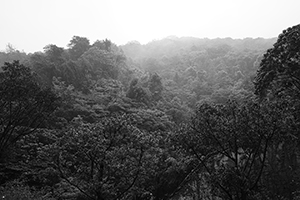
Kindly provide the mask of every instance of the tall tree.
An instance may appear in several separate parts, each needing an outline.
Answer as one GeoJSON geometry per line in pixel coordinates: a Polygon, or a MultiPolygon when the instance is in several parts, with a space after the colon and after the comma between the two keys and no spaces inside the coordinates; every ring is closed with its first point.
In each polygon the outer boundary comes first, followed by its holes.
{"type": "Polygon", "coordinates": [[[88,39],[84,37],[74,36],[73,37],[69,44],[68,43],[69,50],[71,57],[73,60],[77,60],[82,54],[90,48],[90,43],[88,39]]]}
{"type": "Polygon", "coordinates": [[[264,185],[260,184],[266,167],[269,148],[275,139],[286,127],[282,119],[281,113],[276,106],[270,105],[262,105],[252,102],[242,105],[233,102],[229,102],[223,105],[202,104],[197,111],[185,133],[181,134],[179,138],[180,143],[184,146],[189,154],[194,156],[199,164],[197,165],[199,173],[206,176],[206,180],[209,184],[209,187],[213,194],[223,199],[234,200],[246,200],[258,195],[264,196],[263,190],[264,185]]]}
{"type": "Polygon", "coordinates": [[[97,47],[99,49],[109,51],[111,50],[112,42],[110,40],[106,39],[101,41],[98,40],[95,42],[94,43],[92,46],[97,47]]]}
{"type": "Polygon", "coordinates": [[[271,48],[265,53],[260,65],[255,82],[255,93],[262,97],[268,94],[278,95],[282,94],[282,91],[291,95],[300,95],[300,67],[299,69],[300,61],[300,24],[289,28],[283,31],[279,36],[277,41],[272,48],[271,48]]]}
{"type": "Polygon", "coordinates": [[[128,91],[127,90],[126,96],[132,99],[133,99],[138,102],[143,103],[147,105],[149,105],[150,101],[150,92],[143,87],[141,85],[138,78],[135,78],[131,80],[128,91]]]}
{"type": "Polygon", "coordinates": [[[162,94],[163,88],[161,77],[156,73],[155,73],[151,75],[149,80],[148,83],[148,87],[150,91],[152,94],[152,99],[155,101],[157,101],[161,99],[162,98],[162,94]]]}
{"type": "Polygon", "coordinates": [[[48,45],[44,47],[44,52],[45,50],[46,55],[50,62],[57,64],[62,64],[62,62],[64,62],[63,56],[64,50],[64,49],[55,45],[51,44],[48,45]]]}
{"type": "Polygon", "coordinates": [[[0,74],[0,161],[3,161],[6,150],[13,145],[13,144],[24,136],[32,133],[43,124],[43,123],[56,108],[58,99],[54,93],[49,89],[44,89],[37,83],[36,78],[29,68],[21,64],[17,60],[12,63],[5,63],[0,74]]]}
{"type": "Polygon", "coordinates": [[[90,74],[92,79],[96,80],[100,78],[110,78],[117,79],[119,71],[116,60],[116,55],[111,52],[105,51],[107,50],[102,50],[96,47],[92,47],[84,53],[80,59],[79,60],[82,67],[83,65],[86,70],[90,74]]]}
{"type": "Polygon", "coordinates": [[[130,194],[138,189],[136,187],[138,180],[142,175],[144,162],[147,162],[145,154],[150,146],[151,140],[145,133],[133,125],[130,121],[130,116],[119,115],[104,118],[100,123],[90,124],[86,124],[81,121],[80,118],[74,121],[74,126],[70,127],[63,135],[60,142],[58,142],[60,152],[57,161],[57,167],[62,178],[68,183],[90,199],[99,200],[129,199],[130,194]]]}
{"type": "Polygon", "coordinates": [[[52,81],[53,77],[57,74],[57,69],[58,69],[56,65],[50,61],[46,55],[40,52],[36,52],[30,56],[26,65],[30,66],[31,69],[36,73],[39,80],[39,82],[48,87],[51,87],[52,85],[52,81]]]}

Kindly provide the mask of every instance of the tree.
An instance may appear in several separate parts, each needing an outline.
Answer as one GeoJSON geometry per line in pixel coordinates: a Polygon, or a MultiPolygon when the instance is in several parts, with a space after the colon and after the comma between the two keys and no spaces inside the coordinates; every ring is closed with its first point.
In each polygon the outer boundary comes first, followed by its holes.
{"type": "Polygon", "coordinates": [[[86,70],[91,76],[92,79],[96,80],[102,78],[110,78],[117,79],[120,70],[116,61],[116,55],[112,52],[100,49],[97,47],[92,47],[83,54],[80,60],[80,63],[86,70]]]}
{"type": "Polygon", "coordinates": [[[150,92],[143,87],[141,85],[138,78],[135,78],[131,80],[128,91],[127,90],[126,96],[131,99],[133,99],[138,102],[143,103],[147,105],[151,104],[150,103],[150,92]]]}
{"type": "Polygon", "coordinates": [[[300,94],[300,70],[299,66],[300,60],[300,25],[296,25],[285,30],[279,36],[277,41],[272,48],[268,49],[263,58],[260,64],[260,68],[257,72],[255,83],[255,93],[261,97],[268,95],[266,94],[280,95],[284,91],[286,95],[287,93],[295,96],[300,94]]]}
{"type": "Polygon", "coordinates": [[[300,175],[299,162],[299,150],[300,116],[300,104],[299,100],[290,98],[292,97],[287,97],[274,101],[268,103],[271,104],[276,105],[277,108],[273,109],[281,113],[280,123],[282,123],[282,130],[280,134],[276,137],[274,141],[270,146],[267,159],[268,164],[264,173],[263,178],[263,182],[268,192],[268,196],[272,199],[295,199],[299,198],[300,175]]]}
{"type": "Polygon", "coordinates": [[[73,60],[77,60],[82,54],[90,48],[90,44],[88,39],[84,37],[74,36],[73,37],[69,44],[68,45],[70,54],[73,60]]]}
{"type": "Polygon", "coordinates": [[[40,83],[48,87],[51,87],[52,85],[52,81],[54,76],[56,76],[58,68],[57,67],[55,64],[50,62],[50,61],[45,54],[38,52],[31,55],[30,56],[26,65],[30,66],[31,69],[37,74],[38,80],[40,83]]]}
{"type": "Polygon", "coordinates": [[[95,43],[91,46],[96,47],[99,49],[109,51],[111,50],[112,42],[110,40],[106,39],[101,41],[97,40],[96,42],[93,42],[95,43]]]}
{"type": "Polygon", "coordinates": [[[61,47],[57,47],[56,45],[50,44],[46,46],[45,45],[44,50],[46,55],[50,62],[54,63],[55,64],[62,64],[64,61],[63,55],[64,51],[65,50],[61,47]]]}
{"type": "Polygon", "coordinates": [[[190,155],[194,156],[198,163],[198,173],[208,176],[206,180],[209,184],[209,188],[213,194],[223,199],[234,200],[245,200],[253,198],[255,196],[264,196],[263,190],[264,186],[261,181],[267,164],[267,158],[270,146],[286,127],[285,122],[282,121],[283,117],[279,111],[279,108],[273,105],[263,105],[253,102],[239,105],[235,102],[230,101],[224,105],[215,105],[205,103],[199,106],[190,124],[187,129],[183,134],[179,134],[179,141],[190,155]]]}
{"type": "Polygon", "coordinates": [[[37,83],[35,75],[31,72],[30,68],[24,66],[17,61],[12,62],[14,63],[5,63],[0,74],[0,161],[3,161],[5,153],[11,146],[24,136],[33,133],[37,128],[42,126],[44,121],[48,118],[57,106],[58,99],[54,93],[49,89],[43,88],[37,83]]]}
{"type": "Polygon", "coordinates": [[[138,190],[136,186],[138,181],[144,171],[143,166],[147,159],[145,155],[151,145],[151,138],[132,124],[130,121],[131,116],[121,115],[115,115],[104,118],[100,122],[92,124],[83,123],[80,118],[74,121],[74,125],[69,127],[58,143],[59,149],[59,154],[56,161],[57,169],[60,173],[61,177],[70,185],[76,188],[83,194],[91,199],[102,200],[128,199],[132,192],[138,190]]]}
{"type": "Polygon", "coordinates": [[[13,62],[14,60],[18,60],[22,63],[23,62],[29,57],[26,56],[28,56],[24,51],[20,51],[15,48],[12,44],[8,43],[6,47],[5,51],[0,51],[0,63],[1,67],[5,62],[13,62]]]}
{"type": "Polygon", "coordinates": [[[156,73],[155,73],[151,75],[148,82],[148,87],[150,91],[152,94],[152,99],[155,101],[157,101],[161,99],[162,98],[162,94],[163,88],[161,77],[156,73]]]}

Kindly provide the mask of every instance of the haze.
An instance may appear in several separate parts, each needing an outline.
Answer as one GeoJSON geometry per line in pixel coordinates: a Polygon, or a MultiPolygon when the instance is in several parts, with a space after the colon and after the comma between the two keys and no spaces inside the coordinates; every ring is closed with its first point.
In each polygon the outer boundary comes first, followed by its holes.
{"type": "Polygon", "coordinates": [[[92,42],[106,38],[119,45],[135,40],[144,43],[171,35],[182,36],[190,36],[202,38],[222,38],[229,37],[233,38],[258,37],[269,38],[278,36],[282,30],[299,23],[299,14],[300,0],[294,0],[253,0],[249,1],[241,0],[186,0],[182,1],[176,0],[104,0],[48,0],[1,0],[1,6],[0,17],[1,21],[0,42],[0,50],[4,50],[8,43],[12,44],[15,48],[28,52],[42,51],[44,46],[50,44],[65,47],[74,35],[86,37],[92,42]]]}

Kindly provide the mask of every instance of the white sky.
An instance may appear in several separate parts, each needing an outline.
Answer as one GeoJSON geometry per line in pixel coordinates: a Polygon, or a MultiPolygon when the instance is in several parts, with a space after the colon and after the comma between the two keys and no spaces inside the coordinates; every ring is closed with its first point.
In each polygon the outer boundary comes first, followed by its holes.
{"type": "Polygon", "coordinates": [[[262,37],[266,38],[277,37],[284,29],[300,23],[300,0],[0,0],[0,50],[4,50],[8,42],[21,51],[29,52],[42,51],[45,45],[54,44],[61,47],[65,47],[74,35],[86,37],[93,43],[97,39],[101,40],[106,38],[119,45],[124,44],[135,39],[143,44],[156,39],[160,39],[170,35],[214,38],[218,37],[222,38],[227,37],[237,38],[254,37],[262,37]]]}

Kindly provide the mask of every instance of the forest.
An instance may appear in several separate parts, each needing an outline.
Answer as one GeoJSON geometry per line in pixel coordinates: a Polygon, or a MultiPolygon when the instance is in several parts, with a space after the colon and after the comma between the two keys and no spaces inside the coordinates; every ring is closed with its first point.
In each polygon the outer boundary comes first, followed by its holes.
{"type": "Polygon", "coordinates": [[[51,44],[46,45],[41,52],[28,53],[17,50],[10,44],[0,54],[0,198],[12,200],[175,200],[295,200],[300,198],[300,24],[283,30],[278,37],[269,39],[257,38],[234,39],[230,38],[204,39],[172,36],[144,44],[135,41],[119,46],[108,39],[98,40],[93,43],[86,37],[72,36],[66,48],[51,44]]]}

